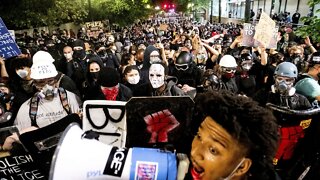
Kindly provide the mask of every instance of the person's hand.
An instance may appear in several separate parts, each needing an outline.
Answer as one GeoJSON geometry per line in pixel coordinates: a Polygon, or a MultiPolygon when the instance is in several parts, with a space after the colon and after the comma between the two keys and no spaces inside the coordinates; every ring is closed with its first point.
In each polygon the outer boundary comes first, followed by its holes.
{"type": "Polygon", "coordinates": [[[241,34],[239,37],[238,35],[234,41],[235,42],[238,44],[242,42],[242,38],[243,38],[241,34]]]}
{"type": "Polygon", "coordinates": [[[309,36],[307,36],[304,40],[305,43],[307,47],[308,47],[312,46],[309,36]]]}
{"type": "Polygon", "coordinates": [[[19,140],[18,135],[15,133],[11,134],[13,135],[7,137],[4,142],[1,148],[2,151],[9,151],[13,148],[13,144],[14,142],[18,142],[19,140]]]}
{"type": "Polygon", "coordinates": [[[190,162],[186,154],[181,153],[177,153],[177,157],[179,161],[178,168],[177,180],[183,180],[188,171],[190,162]]]}
{"type": "Polygon", "coordinates": [[[277,37],[277,42],[279,42],[282,38],[281,33],[279,31],[277,37]]]}
{"type": "Polygon", "coordinates": [[[190,86],[186,84],[185,84],[180,88],[184,91],[183,92],[187,93],[187,92],[197,89],[195,88],[190,86]]]}
{"type": "Polygon", "coordinates": [[[164,45],[161,43],[157,43],[157,48],[160,49],[164,49],[164,45]]]}

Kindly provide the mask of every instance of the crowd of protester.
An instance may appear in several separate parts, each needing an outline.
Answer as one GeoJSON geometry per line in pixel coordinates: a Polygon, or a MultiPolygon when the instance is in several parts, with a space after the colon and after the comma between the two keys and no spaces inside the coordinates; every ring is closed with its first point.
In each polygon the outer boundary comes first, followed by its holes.
{"type": "MultiPolygon", "coordinates": [[[[250,47],[242,46],[243,34],[243,25],[231,23],[213,23],[201,24],[196,22],[184,21],[171,22],[158,20],[147,20],[125,27],[110,31],[102,28],[96,37],[91,37],[82,29],[76,32],[58,29],[52,32],[36,31],[31,37],[24,33],[17,41],[22,53],[17,57],[6,59],[0,58],[1,74],[0,86],[2,107],[1,127],[16,125],[21,132],[27,131],[35,127],[41,128],[59,120],[70,113],[80,113],[83,102],[87,100],[102,100],[127,101],[132,97],[173,96],[189,96],[196,100],[198,94],[209,92],[213,93],[226,92],[241,96],[252,104],[249,108],[254,108],[256,101],[260,106],[267,107],[271,102],[274,108],[292,110],[303,113],[307,116],[310,109],[317,108],[317,102],[320,98],[320,87],[319,83],[320,71],[320,42],[314,42],[308,38],[297,37],[289,24],[280,27],[278,40],[276,49],[268,49],[263,44],[257,47],[250,47]],[[10,112],[10,118],[3,112],[10,112]]],[[[293,170],[293,162],[303,155],[307,155],[309,151],[301,150],[298,158],[295,151],[297,144],[306,134],[311,125],[316,126],[313,122],[301,125],[305,117],[295,116],[274,112],[280,135],[279,146],[276,151],[276,138],[269,134],[262,138],[270,137],[270,147],[275,152],[267,152],[265,161],[259,160],[263,164],[273,155],[273,164],[279,175],[284,179],[289,178],[288,173],[293,170]]],[[[250,166],[250,162],[243,158],[237,167],[247,167],[246,173],[250,166]]],[[[238,139],[242,145],[247,145],[253,142],[246,142],[242,136],[238,139]]],[[[11,149],[11,142],[6,142],[1,149],[11,149]]],[[[221,99],[221,104],[225,103],[232,98],[226,95],[226,101],[221,99]]],[[[248,176],[254,175],[259,172],[256,168],[248,176]]],[[[271,132],[260,130],[261,136],[271,132]]],[[[224,115],[211,115],[212,118],[220,118],[224,115]]],[[[231,133],[241,133],[234,129],[227,131],[231,133]]],[[[203,168],[197,167],[196,171],[203,171],[203,168]]],[[[264,117],[270,114],[257,114],[264,117]]],[[[18,140],[15,136],[11,141],[18,140]]],[[[250,120],[253,125],[255,120],[250,120]]],[[[232,176],[237,173],[233,171],[232,176]]]]}

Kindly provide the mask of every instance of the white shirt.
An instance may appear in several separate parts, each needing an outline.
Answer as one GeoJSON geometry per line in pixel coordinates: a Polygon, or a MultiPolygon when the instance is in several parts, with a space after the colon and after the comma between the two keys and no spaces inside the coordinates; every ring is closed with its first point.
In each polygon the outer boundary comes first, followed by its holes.
{"type": "MultiPolygon", "coordinates": [[[[52,100],[40,99],[38,105],[38,109],[36,117],[36,120],[37,124],[40,128],[46,126],[55,122],[59,120],[68,115],[68,114],[63,107],[59,95],[60,94],[56,94],[52,100]]],[[[21,105],[14,123],[20,131],[26,128],[31,127],[31,119],[29,113],[30,106],[30,102],[31,98],[25,102],[21,105]]],[[[73,93],[66,90],[69,105],[71,113],[75,113],[79,112],[79,108],[80,104],[77,100],[77,96],[73,93]]]]}

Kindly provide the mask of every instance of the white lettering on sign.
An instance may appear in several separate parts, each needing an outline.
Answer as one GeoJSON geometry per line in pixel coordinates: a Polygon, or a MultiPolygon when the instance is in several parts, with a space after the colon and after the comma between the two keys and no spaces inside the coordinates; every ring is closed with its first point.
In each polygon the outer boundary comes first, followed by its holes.
{"type": "Polygon", "coordinates": [[[0,176],[2,179],[19,180],[30,180],[43,179],[44,177],[38,169],[31,170],[27,170],[24,168],[28,167],[34,163],[33,158],[29,155],[22,155],[18,156],[11,156],[3,158],[0,161],[0,176]]]}
{"type": "Polygon", "coordinates": [[[126,149],[120,148],[119,148],[114,155],[113,159],[111,163],[111,169],[115,169],[114,173],[117,174],[118,174],[118,172],[121,168],[122,164],[122,160],[124,159],[125,154],[122,152],[126,149]]]}

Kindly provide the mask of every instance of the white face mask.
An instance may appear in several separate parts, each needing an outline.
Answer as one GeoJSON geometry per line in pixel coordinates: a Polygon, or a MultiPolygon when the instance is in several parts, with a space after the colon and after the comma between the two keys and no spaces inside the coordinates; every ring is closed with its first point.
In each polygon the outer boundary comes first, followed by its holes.
{"type": "Polygon", "coordinates": [[[16,72],[19,77],[23,79],[26,77],[27,77],[28,73],[28,71],[23,69],[20,69],[16,72]]]}
{"type": "Polygon", "coordinates": [[[158,63],[162,61],[161,60],[159,57],[150,57],[150,64],[158,63]]]}
{"type": "Polygon", "coordinates": [[[160,87],[164,84],[165,76],[164,71],[165,71],[164,67],[160,64],[152,64],[149,70],[149,79],[151,84],[154,89],[155,87],[155,89],[160,87]]]}
{"type": "Polygon", "coordinates": [[[139,82],[140,78],[140,76],[139,75],[135,75],[135,76],[128,77],[127,80],[129,84],[137,84],[139,82]]]}
{"type": "Polygon", "coordinates": [[[64,55],[67,60],[71,60],[73,55],[72,51],[71,53],[64,53],[64,55]]]}

